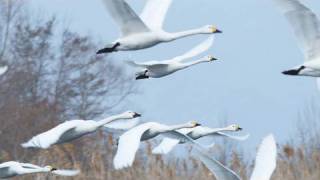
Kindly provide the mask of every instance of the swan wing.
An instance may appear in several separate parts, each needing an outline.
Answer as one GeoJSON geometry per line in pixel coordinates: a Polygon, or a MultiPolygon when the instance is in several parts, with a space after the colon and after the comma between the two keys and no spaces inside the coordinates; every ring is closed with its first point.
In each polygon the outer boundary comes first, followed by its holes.
{"type": "Polygon", "coordinates": [[[40,148],[44,149],[48,148],[52,145],[58,142],[58,141],[62,134],[74,128],[76,128],[77,125],[83,121],[79,120],[73,120],[71,121],[67,121],[47,131],[37,135],[33,137],[28,142],[21,144],[22,147],[27,148],[33,147],[36,148],[40,148]]]}
{"type": "MultiPolygon", "coordinates": [[[[178,139],[173,138],[165,137],[158,146],[155,147],[152,151],[153,154],[166,154],[170,152],[178,143],[179,145],[180,140],[178,139]]],[[[186,128],[182,129],[176,130],[178,132],[185,135],[192,131],[193,128],[186,128]]]]}
{"type": "Polygon", "coordinates": [[[163,23],[168,10],[172,2],[172,0],[147,0],[146,4],[140,16],[144,23],[145,22],[151,29],[156,30],[162,30],[163,23]]]}
{"type": "Polygon", "coordinates": [[[128,36],[132,34],[135,34],[145,32],[149,32],[150,30],[149,29],[143,22],[139,17],[127,3],[125,0],[103,0],[104,3],[108,11],[120,28],[122,33],[122,36],[128,36]]]}
{"type": "Polygon", "coordinates": [[[312,11],[297,0],[275,0],[277,4],[291,25],[297,38],[299,43],[302,48],[306,58],[304,59],[309,60],[314,59],[320,55],[320,27],[320,23],[317,17],[312,11]]]}
{"type": "Polygon", "coordinates": [[[60,170],[55,170],[51,172],[51,173],[62,176],[75,176],[79,174],[81,172],[78,170],[72,170],[58,169],[60,170]]]}
{"type": "Polygon", "coordinates": [[[217,133],[212,134],[212,136],[221,136],[236,140],[241,141],[247,140],[249,138],[250,134],[248,134],[240,136],[236,136],[225,133],[219,132],[215,132],[217,133]]]}
{"type": "Polygon", "coordinates": [[[3,66],[1,67],[0,68],[0,75],[2,75],[7,72],[8,68],[8,66],[3,66]]]}
{"type": "Polygon", "coordinates": [[[201,160],[205,165],[214,175],[218,180],[240,180],[240,177],[234,172],[225,166],[215,159],[210,157],[206,151],[207,150],[188,136],[175,131],[173,131],[166,134],[170,137],[179,139],[189,143],[192,144],[195,150],[195,156],[201,160]]]}
{"type": "Polygon", "coordinates": [[[117,151],[113,161],[115,169],[121,169],[126,167],[130,167],[133,163],[135,156],[137,150],[138,150],[140,143],[141,138],[144,133],[148,130],[149,130],[152,125],[152,123],[145,123],[131,129],[120,136],[119,138],[117,151]]]}
{"type": "Polygon", "coordinates": [[[214,40],[214,36],[213,35],[211,36],[195,47],[189,51],[184,54],[180,56],[178,56],[171,60],[172,61],[182,61],[188,59],[189,59],[202,53],[208,50],[212,45],[214,40]]]}
{"type": "Polygon", "coordinates": [[[104,126],[104,127],[113,129],[122,130],[127,130],[132,128],[136,126],[140,123],[140,118],[135,118],[133,119],[126,119],[114,121],[105,125],[104,126]]]}
{"type": "Polygon", "coordinates": [[[255,166],[252,174],[250,180],[269,180],[272,174],[276,167],[276,158],[277,154],[276,143],[274,138],[273,135],[268,135],[268,136],[264,138],[258,150],[255,162],[255,166]]]}

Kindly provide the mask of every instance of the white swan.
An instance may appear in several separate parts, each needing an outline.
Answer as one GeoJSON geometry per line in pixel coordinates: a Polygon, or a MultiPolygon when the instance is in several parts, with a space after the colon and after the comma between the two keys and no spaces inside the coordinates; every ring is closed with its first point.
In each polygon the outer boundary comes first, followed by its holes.
{"type": "Polygon", "coordinates": [[[158,78],[166,76],[171,74],[177,71],[190,67],[190,66],[205,62],[211,62],[216,59],[214,57],[210,56],[202,57],[204,58],[191,62],[183,62],[186,60],[198,55],[207,50],[210,48],[213,42],[213,37],[209,37],[209,38],[191,50],[186,53],[182,55],[169,60],[159,61],[152,61],[140,63],[135,62],[131,61],[127,61],[128,64],[139,69],[139,72],[136,73],[136,79],[145,79],[150,77],[153,78],[158,78]]]}
{"type": "MultiPolygon", "coordinates": [[[[271,178],[272,174],[276,167],[276,161],[277,153],[276,144],[273,135],[269,135],[264,138],[258,150],[255,162],[255,166],[252,174],[249,180],[268,180],[271,178]]],[[[215,176],[217,180],[240,180],[241,178],[234,172],[226,167],[216,160],[212,158],[207,154],[203,148],[194,142],[190,141],[193,139],[187,139],[195,145],[196,152],[196,156],[200,158],[200,159],[206,166],[215,176]]]]}
{"type": "Polygon", "coordinates": [[[132,10],[125,0],[102,0],[105,4],[108,11],[117,24],[120,28],[122,36],[121,37],[97,52],[97,54],[114,52],[115,51],[123,51],[136,50],[148,48],[153,46],[159,43],[172,41],[181,38],[198,34],[205,34],[220,33],[222,32],[212,25],[208,25],[201,28],[186,31],[174,33],[169,33],[162,30],[162,25],[167,11],[172,1],[173,0],[148,0],[146,5],[141,15],[141,18],[132,10]]]}
{"type": "Polygon", "coordinates": [[[133,163],[135,156],[136,152],[138,149],[141,141],[145,141],[153,138],[161,134],[166,136],[170,136],[170,134],[174,133],[174,130],[177,130],[183,128],[191,128],[201,125],[196,122],[192,121],[185,124],[175,125],[171,125],[171,126],[158,123],[154,122],[150,122],[142,124],[131,129],[119,137],[117,151],[113,161],[115,169],[121,169],[126,167],[130,167],[133,163]]]}
{"type": "MultiPolygon", "coordinates": [[[[142,116],[139,113],[128,111],[121,114],[112,116],[105,119],[99,121],[87,120],[75,120],[67,121],[45,132],[33,137],[32,139],[25,143],[21,144],[23,148],[29,148],[31,147],[36,148],[40,148],[45,149],[50,147],[51,145],[65,143],[81,137],[87,134],[92,133],[102,127],[106,127],[119,129],[122,128],[116,121],[131,119],[142,116]]],[[[128,126],[124,128],[129,128],[128,126]]]]}
{"type": "Polygon", "coordinates": [[[8,68],[8,66],[4,66],[0,67],[0,76],[7,72],[8,68]]]}
{"type": "Polygon", "coordinates": [[[65,170],[61,169],[61,170],[51,167],[53,166],[48,166],[42,167],[35,165],[27,163],[21,163],[13,161],[8,161],[10,162],[5,162],[0,164],[0,178],[9,178],[21,175],[35,173],[51,173],[62,176],[74,176],[78,174],[79,174],[80,171],[78,170],[65,170]]]}
{"type": "MultiPolygon", "coordinates": [[[[193,128],[187,128],[176,130],[180,133],[188,136],[194,140],[198,139],[205,136],[216,137],[225,137],[233,139],[242,141],[247,139],[249,136],[249,134],[242,136],[235,136],[224,133],[222,132],[229,132],[239,131],[243,129],[238,125],[234,124],[223,128],[212,128],[201,126],[200,126],[193,128]]],[[[160,144],[156,147],[153,149],[152,153],[157,154],[166,154],[170,152],[178,143],[182,144],[187,142],[172,138],[164,138],[160,144]]],[[[208,146],[212,148],[212,145],[208,146]]]]}
{"type": "Polygon", "coordinates": [[[319,20],[316,16],[312,11],[297,0],[274,0],[293,28],[294,32],[303,51],[305,58],[305,62],[302,64],[291,69],[284,71],[283,74],[290,75],[311,76],[316,77],[320,77],[320,24],[319,20]]]}

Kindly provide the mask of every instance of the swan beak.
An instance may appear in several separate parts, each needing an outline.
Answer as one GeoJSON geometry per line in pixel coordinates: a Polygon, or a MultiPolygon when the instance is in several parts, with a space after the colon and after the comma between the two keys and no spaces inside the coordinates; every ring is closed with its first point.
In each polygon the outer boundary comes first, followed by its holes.
{"type": "Polygon", "coordinates": [[[209,60],[212,61],[218,60],[218,59],[212,56],[209,56],[209,60]]]}
{"type": "Polygon", "coordinates": [[[50,171],[53,172],[51,171],[56,171],[58,169],[53,167],[52,167],[50,171]]]}
{"type": "Polygon", "coordinates": [[[133,116],[135,118],[143,116],[142,115],[138,113],[135,113],[133,116]]]}
{"type": "Polygon", "coordinates": [[[213,33],[222,33],[222,31],[218,29],[215,29],[217,30],[213,33]]]}
{"type": "Polygon", "coordinates": [[[200,123],[196,123],[195,126],[195,127],[200,126],[202,125],[200,123]]]}
{"type": "Polygon", "coordinates": [[[243,130],[243,128],[239,127],[238,130],[239,131],[243,130]]]}

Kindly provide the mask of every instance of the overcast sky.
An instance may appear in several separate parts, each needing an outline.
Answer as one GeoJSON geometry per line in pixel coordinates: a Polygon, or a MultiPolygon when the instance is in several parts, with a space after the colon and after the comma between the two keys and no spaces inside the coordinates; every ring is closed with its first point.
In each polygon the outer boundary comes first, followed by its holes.
{"type": "MultiPolygon", "coordinates": [[[[290,27],[284,18],[275,7],[272,0],[241,0],[233,1],[211,0],[175,0],[167,15],[164,28],[170,32],[189,29],[212,23],[222,30],[223,34],[217,35],[214,45],[208,53],[212,54],[220,60],[213,63],[199,65],[179,72],[164,78],[141,81],[137,82],[142,93],[132,98],[132,110],[143,112],[144,120],[153,120],[166,123],[179,123],[191,120],[199,120],[202,124],[214,127],[218,125],[221,120],[227,120],[231,123],[237,123],[252,135],[250,139],[241,146],[245,147],[255,147],[262,137],[271,132],[275,134],[277,140],[284,142],[294,133],[298,116],[317,94],[315,80],[311,78],[301,77],[290,77],[282,75],[282,71],[302,63],[303,56],[298,47],[290,27]]],[[[65,24],[69,24],[72,29],[82,34],[90,34],[102,40],[101,47],[118,37],[118,29],[99,0],[32,0],[32,9],[49,15],[53,13],[59,14],[61,18],[66,19],[65,24]]],[[[183,53],[203,40],[208,36],[200,35],[157,46],[150,49],[133,52],[122,52],[111,55],[119,62],[128,57],[136,61],[169,59],[183,53]]],[[[144,1],[138,0],[128,0],[137,12],[141,11],[144,1]]],[[[316,0],[308,0],[308,4],[316,12],[320,14],[320,2],[316,0]]]]}

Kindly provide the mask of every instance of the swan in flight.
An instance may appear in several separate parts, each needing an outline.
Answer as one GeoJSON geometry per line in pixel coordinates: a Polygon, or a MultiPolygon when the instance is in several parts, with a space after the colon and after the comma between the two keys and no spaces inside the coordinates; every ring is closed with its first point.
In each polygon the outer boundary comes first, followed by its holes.
{"type": "Polygon", "coordinates": [[[97,54],[108,53],[119,51],[126,51],[143,49],[151,47],[163,42],[170,42],[182,38],[189,36],[200,34],[205,34],[220,33],[222,32],[212,25],[207,25],[203,27],[186,31],[173,33],[165,32],[162,28],[166,13],[172,2],[172,0],[148,0],[146,4],[140,17],[139,17],[127,3],[125,0],[103,0],[106,7],[111,16],[120,28],[121,32],[121,37],[97,52],[97,54]]]}
{"type": "Polygon", "coordinates": [[[290,75],[311,76],[316,77],[320,77],[320,24],[319,20],[315,14],[307,7],[297,0],[274,0],[291,25],[304,54],[305,58],[304,57],[305,62],[302,64],[291,69],[284,71],[283,74],[290,75]]]}
{"type": "MultiPolygon", "coordinates": [[[[276,167],[276,161],[277,153],[276,144],[273,135],[269,135],[264,138],[259,148],[256,156],[255,165],[253,172],[249,180],[268,180],[271,178],[272,174],[276,167]]],[[[212,158],[207,154],[203,148],[198,145],[195,146],[196,151],[196,155],[206,166],[215,176],[217,180],[240,180],[241,178],[234,172],[226,167],[216,160],[212,158]]],[[[189,142],[196,143],[191,141],[193,139],[187,139],[189,142]]]]}
{"type": "Polygon", "coordinates": [[[7,72],[8,68],[8,66],[1,66],[0,69],[0,75],[2,75],[7,72]]]}
{"type": "Polygon", "coordinates": [[[171,125],[171,126],[158,123],[154,122],[148,122],[137,126],[129,130],[119,137],[117,151],[113,161],[115,169],[121,169],[126,167],[130,167],[133,163],[135,156],[136,152],[138,149],[141,141],[145,141],[153,138],[161,134],[165,136],[169,136],[175,132],[173,131],[183,128],[191,128],[196,127],[201,125],[196,122],[197,121],[193,121],[183,124],[175,125],[171,125]]]}
{"type": "Polygon", "coordinates": [[[139,63],[131,61],[127,61],[128,64],[139,69],[139,72],[136,73],[136,79],[145,79],[150,77],[153,78],[160,78],[171,74],[175,72],[189,67],[200,63],[209,62],[216,60],[217,59],[209,55],[202,58],[198,60],[191,62],[183,62],[186,60],[198,55],[202,53],[210,48],[213,42],[213,37],[209,37],[209,38],[200,44],[196,47],[186,53],[182,55],[169,60],[159,61],[152,61],[141,63],[139,63]]]}
{"type": "Polygon", "coordinates": [[[42,167],[35,165],[27,163],[21,163],[13,161],[8,161],[10,162],[5,162],[0,164],[0,178],[9,178],[21,175],[35,173],[50,173],[62,176],[74,176],[78,174],[79,174],[80,171],[78,170],[65,170],[61,169],[61,170],[51,167],[53,166],[48,166],[42,167]]]}
{"type": "MultiPolygon", "coordinates": [[[[246,140],[249,136],[249,134],[242,136],[235,136],[224,133],[225,132],[231,132],[240,131],[243,129],[238,125],[234,124],[223,128],[212,128],[201,126],[200,126],[193,128],[187,128],[176,130],[180,133],[188,136],[194,140],[207,136],[212,137],[226,137],[232,139],[241,141],[246,140]]],[[[181,144],[186,143],[186,142],[173,138],[165,137],[162,141],[157,147],[153,149],[152,153],[155,154],[166,154],[170,152],[176,145],[180,143],[181,144]]]]}
{"type": "Polygon", "coordinates": [[[55,144],[60,144],[68,142],[94,132],[102,127],[106,127],[116,129],[128,129],[132,127],[127,127],[126,122],[133,126],[135,125],[127,120],[135,121],[131,119],[142,116],[135,112],[131,111],[127,111],[127,112],[109,117],[99,121],[87,120],[73,120],[67,121],[45,132],[35,136],[32,139],[25,143],[21,144],[23,148],[37,148],[46,149],[55,144]]]}

